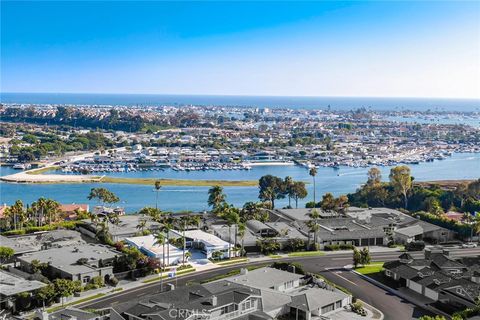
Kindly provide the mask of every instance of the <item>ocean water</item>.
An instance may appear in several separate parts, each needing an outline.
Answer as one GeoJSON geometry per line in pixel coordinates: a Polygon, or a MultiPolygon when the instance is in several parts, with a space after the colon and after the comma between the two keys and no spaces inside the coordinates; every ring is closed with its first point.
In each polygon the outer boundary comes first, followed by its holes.
{"type": "Polygon", "coordinates": [[[480,99],[448,99],[426,98],[386,98],[364,97],[291,97],[269,96],[232,96],[210,95],[172,95],[150,94],[77,94],[55,93],[0,93],[0,102],[4,103],[47,104],[129,105],[204,105],[239,106],[296,108],[307,109],[326,109],[329,105],[332,109],[341,110],[349,110],[363,107],[375,110],[411,110],[422,111],[426,110],[447,111],[461,111],[465,112],[480,111],[480,99]]]}
{"type": "MultiPolygon", "coordinates": [[[[0,202],[10,204],[19,198],[26,203],[30,203],[42,196],[55,199],[63,203],[89,203],[94,206],[96,202],[89,202],[86,198],[91,188],[101,186],[105,187],[116,193],[121,199],[120,205],[125,207],[128,212],[133,212],[145,206],[155,206],[155,193],[152,186],[112,184],[15,184],[0,182],[0,202]]],[[[258,166],[249,171],[211,171],[179,172],[171,170],[123,173],[109,173],[113,176],[188,179],[256,180],[267,173],[283,177],[288,175],[297,180],[308,182],[307,188],[309,193],[307,198],[299,202],[299,207],[304,207],[305,202],[313,200],[313,187],[312,180],[305,168],[297,166],[258,166]]],[[[412,175],[418,180],[474,179],[480,178],[480,154],[471,153],[453,154],[453,156],[445,160],[423,163],[416,165],[411,165],[412,175]]],[[[366,181],[368,168],[360,168],[342,167],[338,170],[330,168],[319,168],[316,179],[317,202],[325,192],[331,192],[337,195],[353,192],[366,181]]],[[[163,186],[159,194],[159,207],[164,210],[174,211],[183,210],[203,211],[207,209],[208,187],[183,187],[163,186]]],[[[224,187],[228,202],[240,207],[245,201],[258,201],[258,187],[224,187]]],[[[0,167],[0,175],[10,174],[17,171],[7,167],[0,167]]],[[[390,167],[380,167],[384,180],[388,179],[390,167]]],[[[287,206],[287,199],[277,201],[277,207],[287,206]]]]}

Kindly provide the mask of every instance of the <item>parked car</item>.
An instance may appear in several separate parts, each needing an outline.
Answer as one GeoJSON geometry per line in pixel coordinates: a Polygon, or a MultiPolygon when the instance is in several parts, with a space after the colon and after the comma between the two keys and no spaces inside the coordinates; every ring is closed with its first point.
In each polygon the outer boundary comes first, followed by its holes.
{"type": "Polygon", "coordinates": [[[425,243],[422,241],[415,241],[408,243],[405,245],[405,249],[408,251],[420,251],[424,250],[425,246],[425,243]]]}
{"type": "Polygon", "coordinates": [[[462,244],[462,248],[476,248],[477,246],[477,244],[472,242],[467,242],[469,243],[464,243],[462,244]]]}

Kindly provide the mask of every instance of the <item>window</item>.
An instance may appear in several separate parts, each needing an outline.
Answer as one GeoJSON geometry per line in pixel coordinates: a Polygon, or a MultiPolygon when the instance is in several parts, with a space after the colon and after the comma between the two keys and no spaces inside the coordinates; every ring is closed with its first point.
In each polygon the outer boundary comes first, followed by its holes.
{"type": "Polygon", "coordinates": [[[226,313],[228,313],[228,306],[225,306],[220,309],[220,314],[222,315],[226,313]]]}
{"type": "Polygon", "coordinates": [[[83,283],[87,283],[90,282],[90,278],[91,280],[90,276],[85,276],[83,279],[83,283]]]}
{"type": "Polygon", "coordinates": [[[321,308],[322,314],[324,314],[328,312],[333,311],[335,309],[334,304],[334,303],[327,305],[321,308]]]}
{"type": "Polygon", "coordinates": [[[342,306],[342,301],[340,300],[336,302],[335,305],[335,309],[341,308],[342,306]]]}
{"type": "Polygon", "coordinates": [[[293,288],[294,286],[294,281],[286,281],[284,285],[285,289],[293,288]]]}

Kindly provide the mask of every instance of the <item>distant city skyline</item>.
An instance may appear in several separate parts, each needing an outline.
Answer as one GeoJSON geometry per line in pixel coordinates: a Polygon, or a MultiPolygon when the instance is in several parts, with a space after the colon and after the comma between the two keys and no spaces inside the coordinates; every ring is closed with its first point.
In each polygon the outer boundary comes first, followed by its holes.
{"type": "Polygon", "coordinates": [[[480,98],[480,2],[191,2],[83,2],[1,1],[1,92],[53,92],[84,93],[177,94],[283,96],[396,97],[480,98]]]}

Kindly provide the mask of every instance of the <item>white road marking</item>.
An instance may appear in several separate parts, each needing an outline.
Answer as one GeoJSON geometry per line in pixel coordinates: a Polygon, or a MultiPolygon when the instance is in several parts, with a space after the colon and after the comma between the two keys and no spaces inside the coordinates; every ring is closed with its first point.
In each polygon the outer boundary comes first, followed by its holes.
{"type": "Polygon", "coordinates": [[[337,276],[350,283],[356,286],[358,286],[357,284],[346,278],[336,273],[329,270],[328,271],[337,276]]]}

